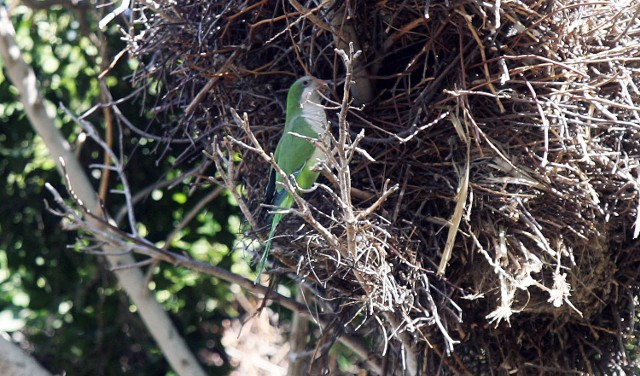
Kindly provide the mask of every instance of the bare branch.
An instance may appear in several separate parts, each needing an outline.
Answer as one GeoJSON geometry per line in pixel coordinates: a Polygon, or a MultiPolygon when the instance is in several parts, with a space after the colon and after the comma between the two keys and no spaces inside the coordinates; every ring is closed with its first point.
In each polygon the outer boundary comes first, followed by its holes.
{"type": "MultiPolygon", "coordinates": [[[[284,307],[314,320],[322,327],[327,327],[330,323],[323,318],[312,317],[306,306],[271,290],[268,286],[256,285],[250,280],[233,273],[225,269],[197,260],[182,254],[171,252],[165,249],[159,248],[144,239],[135,237],[120,230],[108,222],[101,222],[100,218],[96,217],[77,201],[73,201],[81,210],[74,209],[64,201],[61,195],[47,182],[46,187],[52,194],[56,203],[63,209],[59,213],[73,223],[79,229],[92,235],[94,241],[107,242],[114,248],[125,249],[151,257],[137,264],[131,263],[118,264],[112,268],[119,271],[128,270],[134,266],[150,264],[155,260],[160,260],[176,266],[184,267],[198,272],[216,277],[228,282],[238,285],[251,293],[264,295],[266,299],[276,302],[284,307]],[[95,220],[99,222],[100,226],[94,226],[95,220]]],[[[373,370],[381,371],[381,367],[376,357],[367,350],[365,345],[351,337],[343,336],[339,340],[369,363],[373,370]]]]}
{"type": "MultiPolygon", "coordinates": [[[[311,209],[307,203],[298,193],[299,189],[294,184],[295,179],[283,179],[282,183],[284,187],[294,199],[298,207],[298,211],[291,211],[301,217],[319,233],[330,246],[337,249],[339,245],[338,239],[325,227],[314,218],[311,209]]],[[[274,160],[274,158],[266,153],[253,133],[250,128],[248,118],[246,114],[241,118],[234,109],[230,109],[236,121],[244,130],[252,144],[252,146],[246,144],[233,138],[229,138],[230,141],[259,154],[260,156],[274,168],[276,172],[282,176],[288,176],[274,160]]]]}
{"type": "Polygon", "coordinates": [[[19,348],[19,346],[11,342],[9,337],[4,331],[0,337],[0,368],[5,375],[20,376],[51,376],[51,374],[46,370],[32,357],[19,348]]]}

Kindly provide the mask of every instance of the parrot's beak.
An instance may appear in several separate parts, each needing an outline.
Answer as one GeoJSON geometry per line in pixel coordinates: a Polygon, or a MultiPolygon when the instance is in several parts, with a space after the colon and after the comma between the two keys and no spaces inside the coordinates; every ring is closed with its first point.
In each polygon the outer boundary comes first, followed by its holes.
{"type": "Polygon", "coordinates": [[[327,81],[319,79],[314,77],[312,79],[314,83],[318,88],[318,92],[319,91],[324,94],[328,92],[329,90],[329,85],[327,81]]]}

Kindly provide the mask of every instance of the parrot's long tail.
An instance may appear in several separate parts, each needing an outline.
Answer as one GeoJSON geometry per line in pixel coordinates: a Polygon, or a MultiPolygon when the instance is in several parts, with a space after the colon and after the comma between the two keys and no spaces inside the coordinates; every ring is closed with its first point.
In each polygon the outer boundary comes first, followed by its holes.
{"type": "MultiPolygon", "coordinates": [[[[253,284],[258,284],[259,282],[267,260],[270,253],[271,244],[276,231],[277,227],[279,223],[284,217],[287,213],[273,213],[271,228],[267,239],[265,243],[265,247],[258,264],[257,271],[257,276],[253,284]]],[[[282,199],[279,205],[276,205],[281,209],[288,209],[292,207],[294,201],[290,194],[286,194],[282,199]]]]}
{"type": "Polygon", "coordinates": [[[284,216],[284,214],[274,214],[273,216],[271,228],[267,239],[265,245],[264,250],[259,261],[257,269],[257,276],[253,284],[258,284],[260,280],[262,272],[265,266],[268,256],[270,253],[271,244],[278,224],[284,216]]]}

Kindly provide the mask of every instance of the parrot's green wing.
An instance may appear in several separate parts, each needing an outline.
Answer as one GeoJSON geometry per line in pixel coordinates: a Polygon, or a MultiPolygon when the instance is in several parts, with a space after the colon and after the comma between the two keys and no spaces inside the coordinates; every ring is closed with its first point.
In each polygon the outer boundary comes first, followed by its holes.
{"type": "MultiPolygon", "coordinates": [[[[311,127],[305,118],[299,116],[292,120],[279,142],[274,155],[275,159],[284,172],[289,175],[293,174],[296,175],[307,166],[310,163],[315,164],[315,161],[309,161],[316,148],[310,141],[297,136],[300,135],[314,139],[318,139],[318,134],[311,127]]],[[[276,181],[279,182],[283,181],[283,177],[276,173],[276,181]]],[[[283,190],[283,187],[276,187],[276,191],[283,190]]],[[[309,188],[310,185],[305,187],[301,185],[301,188],[309,188]]],[[[303,182],[298,181],[298,184],[303,184],[303,182]]]]}
{"type": "MultiPolygon", "coordinates": [[[[306,120],[302,116],[297,116],[287,125],[283,134],[277,146],[274,157],[281,169],[289,176],[294,175],[301,188],[305,189],[310,188],[310,185],[306,186],[300,184],[306,184],[306,179],[298,180],[298,176],[307,164],[314,152],[315,146],[306,140],[297,135],[305,136],[310,138],[317,139],[318,134],[306,124],[306,120]],[[296,135],[291,134],[293,131],[296,135]]],[[[271,167],[264,203],[268,205],[283,207],[281,203],[283,196],[286,191],[283,187],[278,185],[284,179],[271,167]]]]}

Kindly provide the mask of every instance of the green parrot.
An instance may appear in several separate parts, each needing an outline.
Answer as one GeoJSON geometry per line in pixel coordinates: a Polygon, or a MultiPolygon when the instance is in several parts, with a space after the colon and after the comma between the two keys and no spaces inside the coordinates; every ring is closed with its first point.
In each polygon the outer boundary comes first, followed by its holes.
{"type": "MultiPolygon", "coordinates": [[[[320,91],[327,86],[325,82],[310,76],[305,76],[295,81],[290,88],[287,96],[285,125],[283,133],[277,145],[274,156],[276,163],[289,177],[293,176],[296,180],[298,186],[303,189],[310,189],[318,178],[319,173],[310,169],[326,157],[324,153],[307,140],[296,135],[300,135],[319,140],[328,140],[328,125],[324,108],[320,104],[321,100],[320,91]]],[[[290,209],[294,203],[294,199],[280,183],[285,179],[272,168],[266,191],[265,204],[272,205],[278,210],[290,209]]],[[[280,213],[274,213],[271,217],[271,229],[262,255],[258,265],[257,276],[255,283],[258,283],[271,247],[271,243],[278,225],[286,214],[280,213]]]]}

